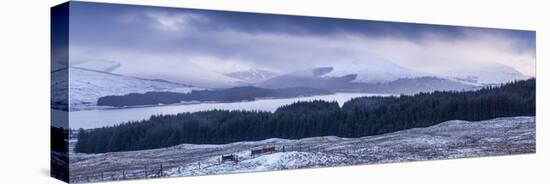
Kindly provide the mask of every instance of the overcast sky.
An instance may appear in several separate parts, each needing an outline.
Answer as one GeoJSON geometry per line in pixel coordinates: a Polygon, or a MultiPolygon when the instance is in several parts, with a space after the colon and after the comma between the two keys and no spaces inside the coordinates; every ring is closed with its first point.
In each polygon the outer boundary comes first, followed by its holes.
{"type": "Polygon", "coordinates": [[[417,71],[431,73],[488,63],[498,63],[512,67],[524,74],[531,76],[535,76],[535,32],[527,31],[462,27],[339,19],[214,11],[138,6],[71,2],[70,53],[71,62],[115,62],[123,64],[119,72],[128,73],[138,73],[154,70],[160,73],[175,73],[194,70],[224,73],[255,68],[276,71],[298,70],[319,66],[327,66],[339,62],[379,60],[386,60],[417,71]]]}

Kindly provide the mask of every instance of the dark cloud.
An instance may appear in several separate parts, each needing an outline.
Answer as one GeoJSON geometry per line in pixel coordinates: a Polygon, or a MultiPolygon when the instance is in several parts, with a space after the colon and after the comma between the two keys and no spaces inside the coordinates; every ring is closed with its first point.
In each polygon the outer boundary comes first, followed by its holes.
{"type": "Polygon", "coordinates": [[[525,73],[534,73],[535,32],[531,31],[450,26],[376,21],[265,14],[173,8],[78,2],[71,2],[71,45],[81,50],[74,57],[83,57],[87,60],[123,60],[127,63],[148,58],[174,59],[166,62],[190,62],[194,59],[207,57],[222,62],[226,60],[245,66],[266,67],[274,69],[304,68],[344,60],[383,58],[408,67],[436,65],[453,66],[445,62],[452,62],[455,66],[466,60],[470,62],[493,60],[504,63],[508,62],[505,56],[511,55],[510,65],[525,73]],[[522,60],[523,66],[512,62],[512,60],[522,60]],[[435,53],[432,58],[429,54],[436,51],[444,53],[435,53]],[[503,56],[496,57],[501,51],[503,56]]]}

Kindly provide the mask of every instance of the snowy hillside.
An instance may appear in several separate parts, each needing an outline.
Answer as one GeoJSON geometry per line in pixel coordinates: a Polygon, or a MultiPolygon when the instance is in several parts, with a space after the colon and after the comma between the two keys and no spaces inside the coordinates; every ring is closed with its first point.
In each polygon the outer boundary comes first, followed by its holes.
{"type": "Polygon", "coordinates": [[[192,87],[187,85],[165,81],[138,78],[114,74],[81,68],[71,67],[69,74],[69,88],[70,92],[69,97],[71,110],[80,110],[84,109],[97,108],[95,105],[99,97],[110,95],[122,95],[130,93],[142,93],[152,91],[166,91],[187,93],[194,89],[200,89],[202,88],[192,87]]]}
{"type": "Polygon", "coordinates": [[[387,60],[371,58],[367,60],[353,60],[339,62],[334,65],[334,70],[325,76],[340,76],[350,74],[357,74],[357,78],[353,81],[358,82],[373,83],[393,81],[402,78],[410,78],[427,76],[431,76],[448,79],[470,85],[483,85],[504,83],[516,80],[524,80],[530,78],[512,67],[496,63],[479,63],[469,66],[465,66],[455,69],[456,68],[434,73],[427,73],[406,68],[387,60]]]}
{"type": "MultiPolygon", "coordinates": [[[[58,64],[54,64],[56,70],[52,70],[50,74],[51,80],[51,89],[50,87],[51,95],[51,107],[52,109],[68,111],[68,101],[67,94],[69,90],[68,87],[67,68],[63,67],[58,64]]],[[[53,66],[52,69],[54,68],[53,66]]]]}
{"type": "Polygon", "coordinates": [[[477,89],[475,85],[470,85],[465,82],[434,77],[417,77],[415,78],[403,78],[388,82],[376,84],[367,85],[363,91],[374,93],[383,93],[412,94],[416,94],[421,92],[444,91],[452,91],[473,90],[477,89]]]}
{"type": "Polygon", "coordinates": [[[371,59],[369,60],[356,60],[344,61],[335,63],[334,70],[326,75],[329,76],[341,76],[351,74],[357,74],[357,79],[356,77],[355,82],[373,83],[392,81],[401,78],[407,78],[423,76],[428,76],[420,72],[415,71],[411,69],[405,68],[387,60],[377,59],[371,59]]]}
{"type": "Polygon", "coordinates": [[[516,80],[524,80],[530,77],[521,73],[515,69],[511,67],[499,64],[486,64],[480,63],[473,66],[460,69],[453,70],[449,70],[439,74],[440,76],[449,78],[449,79],[473,85],[484,85],[499,84],[509,82],[516,80]]]}
{"type": "Polygon", "coordinates": [[[276,74],[275,73],[264,70],[258,69],[250,69],[248,70],[234,72],[226,74],[226,76],[241,80],[245,82],[254,83],[266,80],[276,76],[276,74]]]}
{"type": "Polygon", "coordinates": [[[114,61],[106,60],[94,60],[94,62],[82,61],[72,61],[71,63],[71,67],[80,68],[82,68],[96,71],[112,73],[116,70],[122,66],[120,63],[114,61]]]}
{"type": "Polygon", "coordinates": [[[167,148],[149,150],[98,154],[88,154],[72,153],[70,158],[71,166],[72,181],[77,182],[93,181],[117,179],[127,179],[164,176],[185,176],[259,171],[364,164],[389,163],[395,162],[457,158],[531,153],[535,153],[535,117],[509,117],[477,122],[472,122],[456,120],[444,122],[434,126],[407,130],[386,134],[359,138],[319,137],[296,140],[288,140],[276,138],[252,142],[242,142],[220,145],[196,145],[184,144],[167,148]],[[251,155],[251,150],[259,149],[273,146],[276,151],[255,155],[251,155]],[[238,162],[227,161],[223,162],[219,161],[222,155],[234,155],[238,158],[238,162]]]}

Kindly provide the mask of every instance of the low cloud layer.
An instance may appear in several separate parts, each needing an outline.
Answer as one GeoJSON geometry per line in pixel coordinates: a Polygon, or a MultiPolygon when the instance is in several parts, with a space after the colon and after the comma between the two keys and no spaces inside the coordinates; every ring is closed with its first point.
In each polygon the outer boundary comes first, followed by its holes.
{"type": "Polygon", "coordinates": [[[140,76],[163,78],[173,80],[202,75],[215,78],[215,73],[226,73],[254,68],[278,72],[293,71],[317,67],[338,65],[342,63],[358,64],[372,62],[392,62],[403,67],[423,73],[434,74],[443,74],[451,70],[467,70],[478,66],[497,64],[511,67],[527,76],[535,76],[535,57],[534,32],[412,24],[301,17],[262,15],[253,14],[145,7],[135,7],[81,4],[74,7],[83,11],[74,11],[77,15],[72,17],[71,54],[71,62],[90,62],[115,61],[123,65],[115,72],[140,76]]]}

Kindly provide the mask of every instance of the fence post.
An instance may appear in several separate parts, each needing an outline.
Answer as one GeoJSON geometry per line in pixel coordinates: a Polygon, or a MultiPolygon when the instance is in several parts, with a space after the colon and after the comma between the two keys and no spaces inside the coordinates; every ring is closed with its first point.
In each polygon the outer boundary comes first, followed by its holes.
{"type": "Polygon", "coordinates": [[[201,164],[202,163],[198,162],[198,169],[201,169],[201,164]]]}
{"type": "Polygon", "coordinates": [[[104,175],[102,171],[101,174],[101,181],[104,181],[104,175]]]}
{"type": "Polygon", "coordinates": [[[163,175],[163,167],[161,162],[160,167],[160,177],[164,176],[163,175]]]}
{"type": "Polygon", "coordinates": [[[144,169],[145,177],[143,178],[148,178],[148,176],[147,165],[144,165],[144,169]]]}
{"type": "Polygon", "coordinates": [[[124,181],[126,179],[126,175],[125,170],[124,168],[122,172],[123,176],[124,181]]]}

